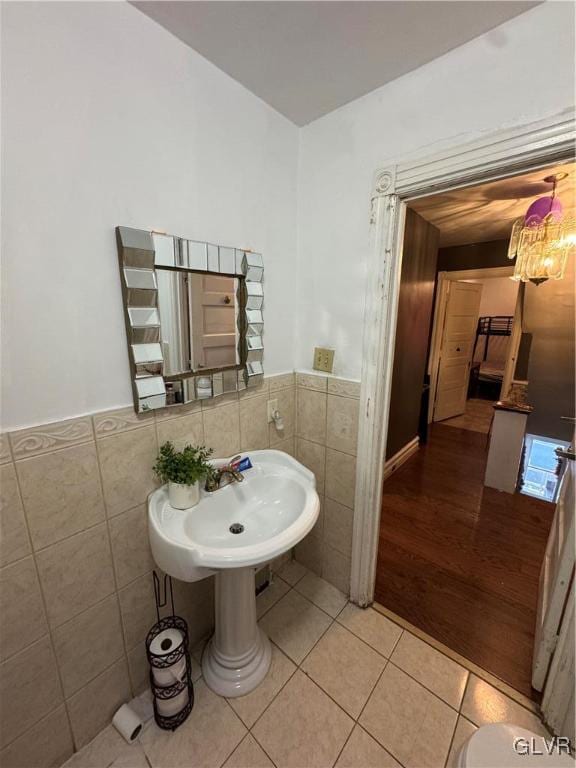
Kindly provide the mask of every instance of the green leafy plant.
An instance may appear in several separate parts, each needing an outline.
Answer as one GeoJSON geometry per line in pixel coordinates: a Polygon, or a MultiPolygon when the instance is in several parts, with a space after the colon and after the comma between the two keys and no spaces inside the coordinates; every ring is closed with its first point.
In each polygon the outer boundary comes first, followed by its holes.
{"type": "Polygon", "coordinates": [[[182,451],[177,451],[172,442],[168,441],[161,446],[153,469],[158,478],[163,482],[169,482],[188,485],[192,485],[204,477],[212,475],[212,466],[207,462],[213,450],[202,446],[186,445],[182,451]]]}

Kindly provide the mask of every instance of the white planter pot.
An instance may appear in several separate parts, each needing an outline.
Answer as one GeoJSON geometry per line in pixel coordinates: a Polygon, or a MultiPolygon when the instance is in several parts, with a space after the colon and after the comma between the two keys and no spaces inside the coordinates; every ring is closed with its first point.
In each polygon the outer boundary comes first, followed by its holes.
{"type": "Polygon", "coordinates": [[[168,493],[170,505],[176,509],[188,509],[198,504],[200,499],[200,484],[197,482],[191,485],[169,482],[168,485],[168,493]]]}

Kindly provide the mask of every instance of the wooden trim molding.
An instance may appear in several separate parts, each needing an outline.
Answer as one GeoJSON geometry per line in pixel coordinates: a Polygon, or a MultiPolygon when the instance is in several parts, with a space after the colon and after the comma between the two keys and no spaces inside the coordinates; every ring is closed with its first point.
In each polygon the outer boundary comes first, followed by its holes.
{"type": "Polygon", "coordinates": [[[373,180],[370,211],[370,246],[367,266],[358,449],[351,574],[351,599],[360,606],[373,603],[377,556],[384,461],[387,432],[406,204],[407,200],[445,190],[454,189],[509,176],[574,158],[575,113],[571,110],[538,122],[503,129],[464,144],[455,141],[444,150],[433,155],[398,161],[376,171],[373,180]]]}
{"type": "Polygon", "coordinates": [[[385,463],[383,473],[383,480],[385,480],[401,467],[419,448],[419,437],[417,436],[404,446],[385,463]]]}

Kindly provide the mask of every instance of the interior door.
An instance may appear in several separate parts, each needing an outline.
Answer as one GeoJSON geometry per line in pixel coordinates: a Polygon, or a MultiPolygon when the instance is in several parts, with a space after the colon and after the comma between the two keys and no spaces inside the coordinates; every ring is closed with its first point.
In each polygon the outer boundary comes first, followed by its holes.
{"type": "Polygon", "coordinates": [[[482,293],[482,284],[454,281],[449,281],[448,294],[442,334],[434,414],[434,421],[439,421],[463,414],[465,410],[471,363],[479,313],[480,302],[482,293]]]}
{"type": "Polygon", "coordinates": [[[195,274],[192,283],[192,299],[190,303],[192,310],[192,356],[195,370],[203,368],[207,369],[237,364],[236,319],[236,278],[208,274],[204,275],[195,274]]]}
{"type": "Polygon", "coordinates": [[[554,516],[541,569],[539,589],[533,665],[532,685],[537,690],[542,691],[558,638],[560,625],[571,581],[574,573],[575,553],[575,476],[576,472],[573,448],[565,451],[558,449],[557,453],[564,458],[566,464],[559,492],[554,516]]]}

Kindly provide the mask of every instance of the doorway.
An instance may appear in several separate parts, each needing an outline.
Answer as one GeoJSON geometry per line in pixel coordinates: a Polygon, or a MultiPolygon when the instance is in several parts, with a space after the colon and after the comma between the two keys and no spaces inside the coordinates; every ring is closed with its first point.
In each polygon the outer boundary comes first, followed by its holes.
{"type": "MultiPolygon", "coordinates": [[[[487,465],[491,447],[495,403],[524,388],[537,402],[542,372],[536,350],[541,344],[550,352],[551,337],[545,323],[526,325],[535,286],[520,291],[507,258],[509,234],[513,221],[527,206],[526,198],[539,193],[533,173],[505,180],[509,197],[499,196],[496,183],[435,196],[410,202],[407,210],[391,392],[391,401],[376,572],[375,599],[384,606],[529,697],[539,698],[531,685],[540,570],[555,509],[551,500],[520,492],[521,467],[517,465],[512,492],[505,492],[487,481],[487,465]],[[406,385],[405,358],[410,358],[411,391],[406,385]],[[435,260],[435,281],[429,285],[430,260],[435,260]],[[429,228],[437,230],[438,252],[429,247],[434,238],[429,228]],[[426,238],[415,239],[413,228],[427,231],[426,238]],[[419,311],[406,311],[406,295],[419,311]],[[422,309],[430,305],[427,324],[422,309]],[[476,195],[482,205],[469,205],[476,195]]],[[[573,401],[570,412],[538,404],[540,432],[553,442],[567,435],[559,417],[573,414],[573,401]]],[[[541,312],[554,314],[555,286],[537,295],[541,312]]],[[[556,338],[564,337],[566,328],[556,327],[556,338]]],[[[565,279],[564,290],[574,281],[571,272],[565,279]]],[[[563,390],[573,388],[573,381],[566,380],[563,390]]],[[[530,424],[531,412],[523,417],[530,424]]]]}

